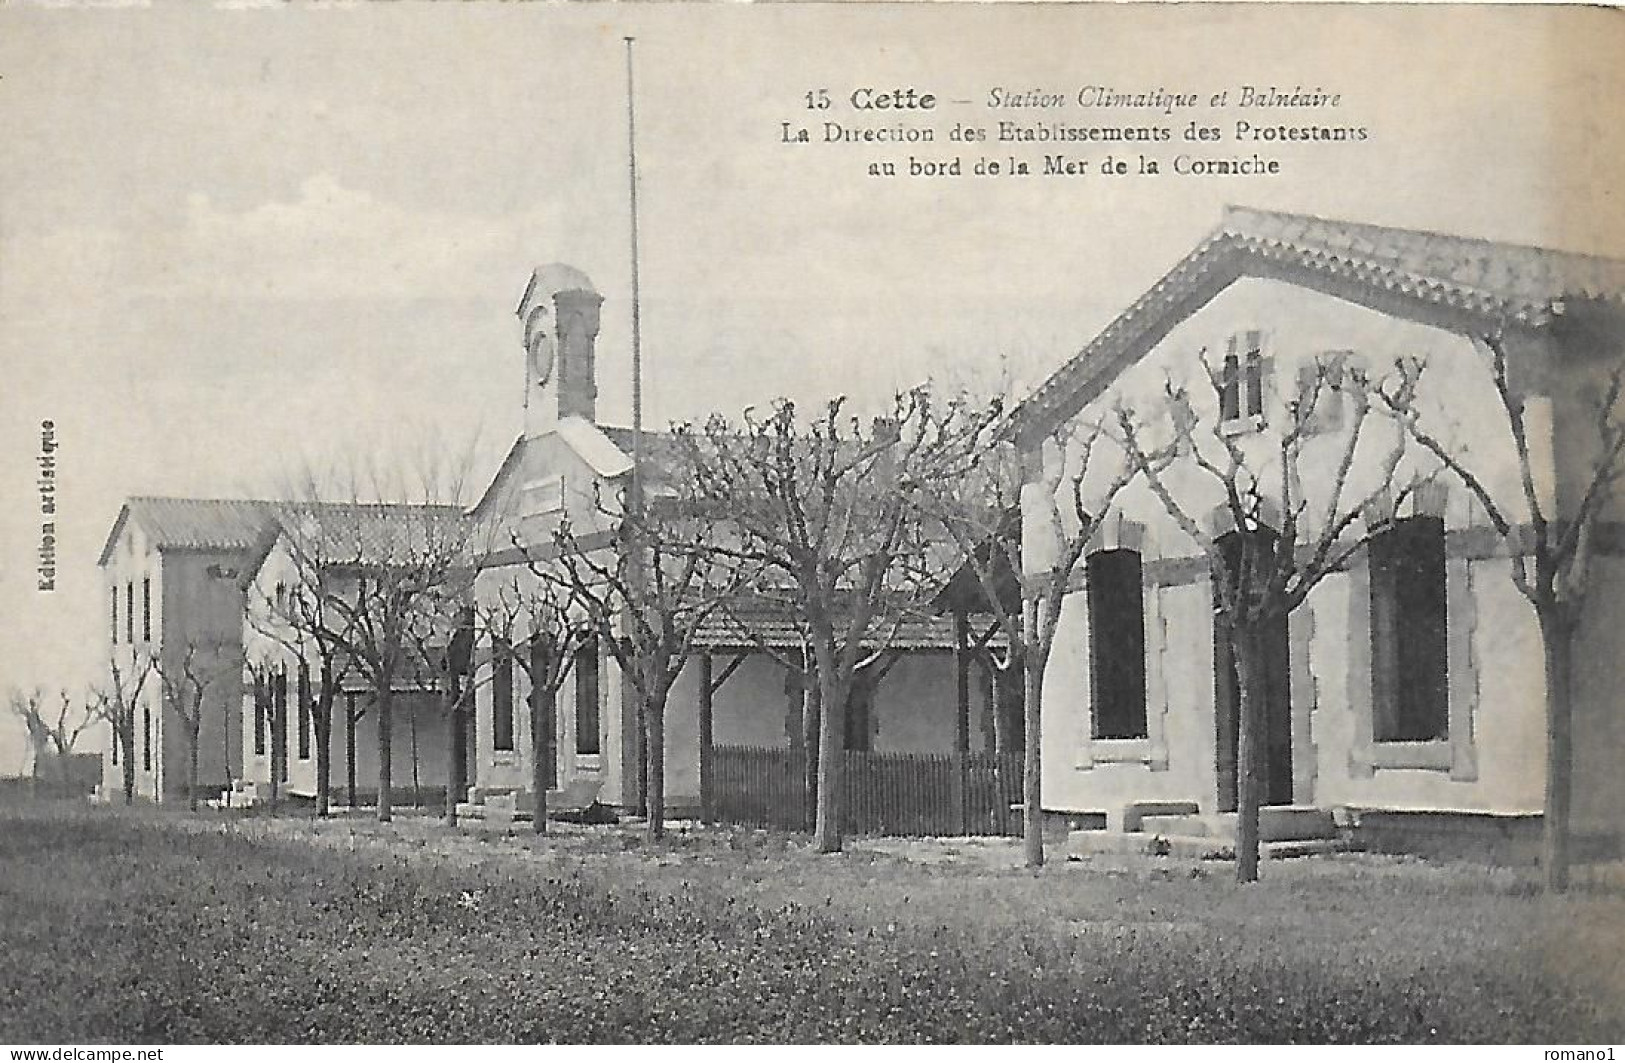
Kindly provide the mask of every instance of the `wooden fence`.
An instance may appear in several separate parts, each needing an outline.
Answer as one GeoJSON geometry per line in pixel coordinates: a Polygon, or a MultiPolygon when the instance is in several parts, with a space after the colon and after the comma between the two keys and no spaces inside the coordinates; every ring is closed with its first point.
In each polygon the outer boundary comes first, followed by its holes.
{"type": "MultiPolygon", "coordinates": [[[[919,836],[974,835],[1014,835],[1020,832],[1020,812],[1011,808],[1022,800],[1022,756],[1019,752],[951,754],[845,752],[844,756],[842,816],[844,833],[919,836]]],[[[719,822],[790,831],[804,831],[811,827],[811,811],[805,787],[805,759],[801,750],[716,746],[713,753],[711,805],[719,822]]]]}

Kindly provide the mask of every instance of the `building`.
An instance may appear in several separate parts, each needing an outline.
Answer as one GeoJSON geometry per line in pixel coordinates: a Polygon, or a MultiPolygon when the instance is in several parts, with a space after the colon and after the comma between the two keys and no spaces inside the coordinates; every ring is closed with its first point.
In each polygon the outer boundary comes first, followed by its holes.
{"type": "MultiPolygon", "coordinates": [[[[126,679],[148,670],[153,662],[174,672],[189,653],[213,675],[205,693],[200,720],[198,779],[199,791],[214,796],[229,788],[242,769],[240,721],[243,594],[237,578],[249,554],[273,516],[273,505],[259,501],[132,497],[123,504],[98,559],[107,611],[106,661],[126,679]]],[[[181,721],[166,710],[158,677],[148,673],[135,709],[135,794],[155,802],[185,797],[188,747],[181,721]]],[[[111,735],[109,753],[103,760],[102,792],[107,798],[122,792],[123,780],[122,749],[111,735]]]]}
{"type": "MultiPolygon", "coordinates": [[[[518,307],[526,352],[525,427],[472,513],[481,546],[474,600],[485,615],[505,596],[516,600],[538,584],[530,565],[556,557],[555,531],[566,518],[577,541],[590,549],[618,550],[604,500],[615,498],[631,478],[634,444],[629,430],[597,421],[596,342],[603,299],[586,276],[569,266],[549,265],[535,270],[518,307]]],[[[718,615],[699,632],[693,664],[685,668],[667,700],[665,770],[667,809],[679,815],[697,810],[710,783],[711,752],[718,747],[788,750],[801,742],[799,678],[788,664],[800,646],[787,611],[758,602],[718,615]]],[[[628,810],[638,806],[640,757],[634,703],[612,655],[594,643],[579,650],[550,711],[536,715],[555,726],[544,745],[555,759],[546,772],[559,799],[574,803],[592,799],[628,810]]],[[[950,751],[956,747],[953,626],[947,619],[923,618],[908,625],[873,674],[884,677],[858,691],[847,742],[853,750],[950,751]]],[[[475,782],[462,814],[480,817],[489,801],[529,808],[532,688],[526,671],[483,636],[476,650],[475,782]]],[[[642,441],[646,481],[658,485],[668,441],[663,433],[647,432],[642,441]]],[[[983,730],[978,726],[966,740],[979,749],[983,730]]]]}
{"type": "MultiPolygon", "coordinates": [[[[1516,458],[1480,336],[1503,338],[1514,388],[1525,394],[1535,480],[1562,505],[1571,504],[1586,465],[1595,418],[1581,404],[1586,383],[1625,348],[1625,263],[1438,234],[1231,208],[1217,228],[1032,395],[1015,413],[1014,434],[1037,484],[1061,459],[1055,433],[1112,418],[1120,402],[1143,418],[1163,405],[1169,380],[1188,387],[1199,414],[1255,459],[1279,452],[1282,425],[1316,358],[1375,377],[1403,358],[1426,361],[1417,407],[1425,429],[1468,450],[1496,498],[1522,499],[1516,458]]],[[[1509,552],[1474,497],[1445,475],[1406,499],[1393,526],[1321,583],[1271,640],[1265,804],[1348,811],[1380,844],[1520,848],[1536,834],[1545,781],[1544,669],[1535,612],[1513,585],[1509,552]]],[[[1143,815],[1173,815],[1145,828],[1188,834],[1236,805],[1234,673],[1214,629],[1214,594],[1207,560],[1141,479],[1095,516],[1100,529],[1063,611],[1042,700],[1045,808],[1133,831],[1143,815]]],[[[1625,652],[1625,570],[1615,513],[1608,513],[1596,560],[1575,680],[1576,832],[1617,843],[1625,783],[1617,769],[1625,735],[1616,702],[1625,652]]],[[[1348,399],[1335,392],[1305,450],[1301,497],[1332,481],[1351,415],[1348,399]]],[[[1226,508],[1186,456],[1166,477],[1214,537],[1225,531],[1226,508]]],[[[1043,544],[1024,542],[1029,567],[1042,567],[1043,544]]],[[[1424,466],[1414,446],[1400,472],[1424,466]]]]}
{"type": "Polygon", "coordinates": [[[245,804],[285,795],[308,798],[318,794],[318,710],[324,663],[332,672],[335,689],[328,743],[329,793],[353,803],[377,801],[382,741],[375,675],[356,656],[390,655],[394,661],[389,732],[391,794],[398,803],[441,803],[450,777],[454,742],[450,698],[461,692],[463,675],[451,651],[470,589],[467,523],[459,506],[338,503],[283,503],[247,555],[241,573],[243,608],[239,623],[248,679],[240,696],[242,770],[236,790],[245,804]],[[317,629],[333,633],[335,639],[317,639],[317,629]]]}

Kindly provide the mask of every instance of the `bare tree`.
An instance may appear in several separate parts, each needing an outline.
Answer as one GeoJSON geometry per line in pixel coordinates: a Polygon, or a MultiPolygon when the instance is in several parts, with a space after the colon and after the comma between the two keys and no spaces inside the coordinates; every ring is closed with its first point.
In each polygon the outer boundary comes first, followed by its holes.
{"type": "Polygon", "coordinates": [[[571,611],[572,596],[568,579],[527,556],[525,573],[498,587],[493,598],[475,608],[473,620],[475,635],[487,637],[494,648],[493,669],[518,667],[526,675],[530,689],[529,708],[531,787],[534,799],[533,829],[538,835],[546,832],[549,788],[554,784],[556,713],[557,696],[580,648],[590,643],[596,627],[583,610],[571,611]]]}
{"type": "MultiPolygon", "coordinates": [[[[449,639],[465,607],[459,596],[470,585],[470,525],[460,509],[472,452],[459,462],[447,462],[431,448],[425,448],[404,475],[391,474],[363,461],[346,466],[330,488],[308,472],[279,515],[280,541],[292,579],[287,582],[303,599],[297,607],[311,640],[370,684],[378,733],[378,819],[385,823],[393,817],[393,713],[399,686],[425,673],[420,649],[434,638],[449,639]]],[[[343,672],[329,669],[334,684],[343,672]]],[[[324,683],[331,697],[337,688],[324,683]]]]}
{"type": "MultiPolygon", "coordinates": [[[[282,583],[269,590],[256,581],[248,587],[246,609],[250,626],[260,635],[279,645],[298,662],[312,693],[311,708],[315,744],[317,817],[326,817],[330,811],[333,712],[339,688],[350,662],[346,650],[344,614],[332,604],[338,576],[334,568],[300,553],[286,573],[292,577],[292,586],[282,583]],[[313,671],[315,683],[308,683],[313,671]]],[[[353,805],[353,720],[347,720],[348,751],[351,789],[350,800],[353,805]]]]}
{"type": "MultiPolygon", "coordinates": [[[[1064,599],[1100,520],[1123,489],[1137,477],[1137,466],[1119,456],[1109,468],[1100,458],[1104,428],[1098,423],[1078,428],[1061,426],[1040,442],[1029,464],[1041,464],[1046,446],[1054,459],[1039,474],[1023,514],[1023,464],[1009,445],[986,439],[979,447],[982,456],[965,475],[929,486],[922,494],[924,508],[955,545],[958,562],[974,574],[986,610],[1004,641],[1004,652],[990,651],[991,664],[1002,673],[1019,672],[1023,688],[1023,841],[1026,866],[1037,867],[1043,864],[1041,694],[1064,599]],[[1021,530],[1024,519],[1040,541],[1023,541],[1021,530]]],[[[1171,451],[1165,448],[1146,455],[1146,463],[1155,470],[1165,466],[1171,451]]]]}
{"type": "Polygon", "coordinates": [[[1488,473],[1460,442],[1443,437],[1425,425],[1415,398],[1424,367],[1416,360],[1402,360],[1388,384],[1373,389],[1377,400],[1404,424],[1410,435],[1472,493],[1509,549],[1513,582],[1535,611],[1543,647],[1547,744],[1542,847],[1543,878],[1548,891],[1565,892],[1570,881],[1573,774],[1573,717],[1574,647],[1584,616],[1590,566],[1600,516],[1615,499],[1618,481],[1625,470],[1625,417],[1620,403],[1625,386],[1625,354],[1609,349],[1577,371],[1576,408],[1590,407],[1589,453],[1578,457],[1581,472],[1569,491],[1559,497],[1554,454],[1546,449],[1554,424],[1529,401],[1536,396],[1514,379],[1504,337],[1497,332],[1474,337],[1475,347],[1485,359],[1516,460],[1516,490],[1499,496],[1489,485],[1488,473]]]}
{"type": "Polygon", "coordinates": [[[83,734],[99,720],[95,695],[88,701],[77,700],[66,688],[58,691],[53,701],[49,701],[43,691],[37,687],[30,691],[13,688],[7,694],[8,709],[23,722],[29,736],[34,755],[34,777],[39,780],[43,759],[54,763],[56,781],[65,791],[71,780],[69,775],[72,753],[83,734]]]}
{"type": "Polygon", "coordinates": [[[122,784],[124,804],[132,805],[135,787],[136,717],[143,690],[154,669],[151,656],[136,654],[127,668],[121,668],[116,657],[109,661],[109,684],[95,692],[94,709],[97,716],[109,723],[116,745],[122,753],[122,784]]]}
{"type": "Polygon", "coordinates": [[[897,396],[889,414],[866,428],[845,412],[845,400],[830,401],[820,415],[803,422],[793,402],[779,400],[764,418],[747,411],[739,427],[717,416],[701,427],[680,428],[675,437],[695,478],[699,503],[730,526],[731,542],[719,545],[731,557],[762,569],[764,582],[790,592],[806,628],[818,684],[820,706],[815,835],[820,852],[841,849],[840,799],[844,712],[855,674],[897,606],[926,598],[943,576],[950,551],[937,550],[928,540],[917,498],[927,485],[963,475],[974,462],[976,441],[983,435],[991,416],[960,399],[938,403],[924,386],[897,396]]]}
{"type": "Polygon", "coordinates": [[[676,449],[669,456],[674,465],[660,471],[640,509],[628,509],[625,498],[608,499],[602,491],[595,492],[596,520],[615,528],[614,543],[598,547],[564,521],[555,534],[556,557],[545,561],[526,553],[532,573],[565,589],[572,613],[584,617],[591,632],[606,647],[635,693],[644,755],[644,801],[649,839],[659,839],[665,830],[665,712],[669,695],[694,647],[696,636],[709,617],[741,588],[750,569],[720,550],[728,531],[694,493],[697,472],[684,463],[685,452],[676,449]]]}
{"type": "MultiPolygon", "coordinates": [[[[1390,440],[1382,440],[1361,371],[1325,356],[1312,364],[1278,434],[1254,437],[1238,431],[1171,381],[1165,384],[1163,410],[1176,462],[1159,461],[1136,414],[1122,403],[1114,411],[1120,445],[1169,516],[1206,557],[1213,575],[1215,620],[1230,651],[1237,687],[1237,879],[1256,882],[1260,854],[1259,837],[1268,638],[1328,575],[1339,570],[1374,535],[1386,529],[1403,501],[1426,481],[1421,475],[1399,480],[1408,435],[1390,419],[1390,440]],[[1346,426],[1339,432],[1322,431],[1317,412],[1337,400],[1348,404],[1346,426]],[[1170,470],[1193,471],[1205,489],[1177,490],[1170,470]],[[1217,495],[1222,518],[1217,522],[1205,520],[1204,506],[1217,495]],[[1305,469],[1305,456],[1314,451],[1311,467],[1305,469]]],[[[1216,369],[1203,353],[1201,362],[1216,396],[1226,389],[1226,370],[1216,369]]]]}
{"type": "Polygon", "coordinates": [[[187,748],[187,790],[189,811],[197,811],[199,740],[208,694],[242,673],[242,656],[231,643],[223,640],[190,640],[154,659],[153,670],[158,680],[163,704],[179,722],[187,748]]]}

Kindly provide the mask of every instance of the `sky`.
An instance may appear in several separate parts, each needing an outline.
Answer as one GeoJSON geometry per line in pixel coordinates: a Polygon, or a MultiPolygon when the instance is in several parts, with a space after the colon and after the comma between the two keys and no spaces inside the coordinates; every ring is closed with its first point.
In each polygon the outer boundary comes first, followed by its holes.
{"type": "MultiPolygon", "coordinates": [[[[534,265],[563,260],[588,272],[606,298],[599,348],[600,418],[629,421],[630,279],[624,36],[635,35],[642,328],[647,423],[738,412],[782,394],[807,402],[846,392],[862,403],[931,375],[959,382],[1038,384],[1214,228],[1228,203],[1625,256],[1625,205],[1617,193],[1625,130],[1608,104],[1625,97],[1625,15],[1585,9],[1202,6],[588,5],[468,4],[0,8],[0,499],[0,687],[83,688],[97,678],[102,622],[96,558],[124,497],[136,494],[236,497],[273,495],[301,466],[406,452],[428,438],[474,449],[480,488],[520,428],[524,360],[514,310],[534,265]],[[868,177],[867,162],[910,156],[892,144],[784,144],[781,125],[883,125],[895,117],[939,130],[919,157],[1006,158],[1008,148],[946,142],[955,120],[990,128],[999,118],[1142,124],[1156,113],[1081,111],[1075,93],[1092,84],[1133,92],[1305,86],[1342,94],[1328,120],[1368,127],[1363,145],[1272,146],[1286,172],[1271,178],[868,177]],[[39,424],[50,419],[58,436],[57,590],[37,591],[39,424]],[[850,94],[863,88],[937,94],[936,113],[853,111],[850,94]],[[984,101],[998,87],[1073,96],[1065,113],[991,112],[984,101]],[[806,93],[829,89],[832,110],[809,112],[806,93]]],[[[19,727],[1,719],[0,775],[25,763],[19,727]]]]}

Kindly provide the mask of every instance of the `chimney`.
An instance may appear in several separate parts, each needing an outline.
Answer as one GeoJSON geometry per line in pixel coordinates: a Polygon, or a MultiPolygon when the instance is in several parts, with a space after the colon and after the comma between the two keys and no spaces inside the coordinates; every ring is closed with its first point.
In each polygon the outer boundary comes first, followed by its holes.
{"type": "Polygon", "coordinates": [[[595,343],[600,327],[600,309],[604,298],[595,292],[577,288],[554,293],[558,366],[558,415],[560,419],[575,416],[595,423],[596,406],[595,343]]]}

